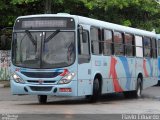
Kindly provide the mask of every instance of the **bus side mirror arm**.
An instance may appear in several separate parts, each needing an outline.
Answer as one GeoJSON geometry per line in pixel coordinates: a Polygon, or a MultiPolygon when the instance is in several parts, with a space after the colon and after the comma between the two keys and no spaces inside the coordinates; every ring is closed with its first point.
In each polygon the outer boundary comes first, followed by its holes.
{"type": "Polygon", "coordinates": [[[83,26],[79,24],[78,26],[78,30],[81,35],[83,32],[83,26]]]}

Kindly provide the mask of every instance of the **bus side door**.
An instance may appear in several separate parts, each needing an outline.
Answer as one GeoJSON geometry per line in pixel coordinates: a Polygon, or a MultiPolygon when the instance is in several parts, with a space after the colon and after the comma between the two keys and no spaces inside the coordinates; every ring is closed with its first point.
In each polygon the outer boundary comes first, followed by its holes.
{"type": "Polygon", "coordinates": [[[89,95],[92,93],[91,76],[91,65],[90,58],[91,60],[90,51],[90,46],[89,35],[89,31],[90,27],[86,25],[80,25],[81,28],[78,29],[78,96],[89,95]]]}

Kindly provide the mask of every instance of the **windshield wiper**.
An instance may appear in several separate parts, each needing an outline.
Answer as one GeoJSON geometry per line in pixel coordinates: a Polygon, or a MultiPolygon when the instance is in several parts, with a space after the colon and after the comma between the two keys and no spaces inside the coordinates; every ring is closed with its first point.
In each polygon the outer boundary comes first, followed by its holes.
{"type": "Polygon", "coordinates": [[[26,33],[33,44],[36,45],[37,44],[33,37],[29,31],[30,30],[25,30],[26,33]]]}
{"type": "Polygon", "coordinates": [[[58,29],[53,33],[49,36],[49,37],[44,40],[44,42],[48,42],[49,41],[54,37],[60,32],[60,29],[58,29]]]}

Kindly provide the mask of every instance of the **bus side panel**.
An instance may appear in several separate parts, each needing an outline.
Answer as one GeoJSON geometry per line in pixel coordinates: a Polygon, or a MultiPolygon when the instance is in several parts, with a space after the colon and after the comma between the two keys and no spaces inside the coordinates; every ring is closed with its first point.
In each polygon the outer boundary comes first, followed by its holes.
{"type": "Polygon", "coordinates": [[[136,88],[131,84],[135,83],[135,58],[128,58],[123,56],[119,57],[111,56],[112,57],[107,57],[106,62],[105,64],[103,61],[103,65],[108,65],[103,67],[102,69],[106,72],[105,74],[102,70],[103,75],[103,82],[102,93],[117,92],[119,92],[133,90],[136,88]]]}
{"type": "Polygon", "coordinates": [[[153,78],[149,81],[151,81],[150,86],[156,85],[158,82],[158,59],[153,59],[152,57],[152,70],[150,74],[153,75],[151,77],[153,78]]]}
{"type": "MultiPolygon", "coordinates": [[[[111,56],[101,56],[102,59],[101,60],[97,59],[99,58],[95,56],[93,61],[92,64],[93,72],[92,77],[94,80],[95,75],[98,73],[102,75],[102,94],[105,93],[110,93],[114,91],[113,85],[113,81],[111,76],[109,75],[110,69],[111,60],[111,56]]],[[[112,71],[113,73],[114,75],[114,71],[112,71]]]]}
{"type": "Polygon", "coordinates": [[[157,59],[153,59],[152,61],[153,69],[153,78],[154,82],[153,85],[157,84],[158,82],[158,75],[159,71],[158,66],[158,60],[157,59]]]}
{"type": "MultiPolygon", "coordinates": [[[[113,76],[109,75],[110,70],[111,58],[110,56],[99,56],[93,55],[92,58],[92,66],[91,64],[92,68],[92,73],[91,77],[92,83],[93,84],[93,81],[96,76],[97,75],[101,75],[102,79],[102,84],[101,82],[102,88],[102,94],[105,93],[109,93],[114,92],[113,83],[112,77],[113,76]]],[[[111,72],[114,74],[114,71],[111,72]]],[[[92,84],[92,89],[93,87],[93,86],[92,84]]]]}
{"type": "MultiPolygon", "coordinates": [[[[145,89],[146,88],[154,85],[157,84],[158,80],[157,82],[157,70],[158,72],[157,65],[158,67],[157,62],[157,60],[156,59],[148,58],[144,58],[142,62],[143,74],[143,89],[145,89]]],[[[139,61],[138,62],[139,64],[139,61]]]]}
{"type": "Polygon", "coordinates": [[[92,93],[92,87],[91,72],[90,74],[91,68],[91,63],[81,63],[83,64],[78,64],[78,77],[77,81],[78,91],[78,96],[91,95],[92,93]]]}
{"type": "Polygon", "coordinates": [[[128,57],[128,58],[124,56],[119,56],[121,57],[117,57],[118,62],[117,67],[116,71],[117,69],[118,78],[120,79],[119,81],[123,89],[123,91],[128,91],[133,90],[135,89],[133,85],[135,83],[134,79],[135,81],[135,58],[131,57],[128,57]]]}
{"type": "Polygon", "coordinates": [[[160,82],[160,57],[158,57],[158,79],[160,82]]]}
{"type": "Polygon", "coordinates": [[[90,79],[86,80],[85,76],[84,75],[89,71],[86,71],[86,66],[90,67],[86,64],[80,67],[79,71],[84,71],[80,73],[82,74],[80,75],[79,73],[78,85],[79,95],[88,95],[92,94],[93,82],[94,78],[97,73],[102,75],[102,93],[120,92],[127,91],[135,90],[136,89],[137,79],[139,74],[142,74],[143,78],[143,88],[145,88],[153,85],[157,83],[156,74],[157,74],[156,70],[157,72],[156,64],[157,66],[156,60],[139,58],[135,58],[122,56],[117,57],[113,56],[108,57],[106,56],[100,56],[102,57],[96,56],[92,56],[92,63],[91,68],[92,74],[90,79]]]}

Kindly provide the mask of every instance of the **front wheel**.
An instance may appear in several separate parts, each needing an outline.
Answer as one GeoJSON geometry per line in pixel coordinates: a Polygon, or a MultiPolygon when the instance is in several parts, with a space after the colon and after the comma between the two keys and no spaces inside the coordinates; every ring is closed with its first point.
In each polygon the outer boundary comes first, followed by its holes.
{"type": "Polygon", "coordinates": [[[38,95],[38,100],[40,104],[45,104],[47,101],[47,95],[38,95]]]}
{"type": "Polygon", "coordinates": [[[98,99],[100,95],[100,86],[99,79],[97,78],[95,78],[93,84],[93,91],[92,95],[87,95],[86,97],[89,101],[90,102],[96,102],[98,99]]]}

